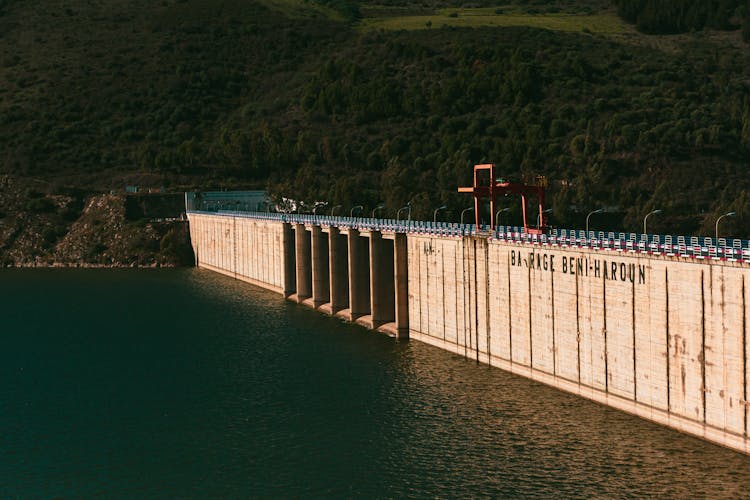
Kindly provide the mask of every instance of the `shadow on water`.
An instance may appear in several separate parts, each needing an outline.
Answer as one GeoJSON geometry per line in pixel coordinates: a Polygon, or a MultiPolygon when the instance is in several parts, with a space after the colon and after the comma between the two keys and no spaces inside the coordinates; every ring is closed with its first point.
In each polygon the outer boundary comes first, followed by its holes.
{"type": "Polygon", "coordinates": [[[1,496],[185,496],[548,497],[743,496],[750,485],[750,458],[495,369],[491,369],[418,342],[400,342],[286,302],[275,294],[202,270],[1,270],[0,305],[4,326],[0,334],[0,488],[1,496]]]}

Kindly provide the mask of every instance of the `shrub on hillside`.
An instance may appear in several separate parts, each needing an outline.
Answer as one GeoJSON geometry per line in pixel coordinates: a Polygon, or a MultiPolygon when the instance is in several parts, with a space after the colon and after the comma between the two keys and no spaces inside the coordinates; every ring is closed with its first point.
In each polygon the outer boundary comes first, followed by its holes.
{"type": "Polygon", "coordinates": [[[54,203],[50,199],[46,198],[34,198],[29,200],[26,204],[25,208],[30,212],[35,213],[50,213],[54,211],[55,207],[54,203]]]}

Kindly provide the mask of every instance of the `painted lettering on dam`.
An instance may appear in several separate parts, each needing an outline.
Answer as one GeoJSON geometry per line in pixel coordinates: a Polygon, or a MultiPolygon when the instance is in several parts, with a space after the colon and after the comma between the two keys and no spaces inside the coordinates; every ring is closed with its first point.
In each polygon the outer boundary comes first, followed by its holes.
{"type": "Polygon", "coordinates": [[[545,252],[528,252],[525,256],[520,250],[510,250],[510,266],[529,268],[535,271],[566,274],[577,276],[599,278],[608,280],[646,284],[646,265],[630,263],[610,259],[570,256],[549,254],[545,252]]]}

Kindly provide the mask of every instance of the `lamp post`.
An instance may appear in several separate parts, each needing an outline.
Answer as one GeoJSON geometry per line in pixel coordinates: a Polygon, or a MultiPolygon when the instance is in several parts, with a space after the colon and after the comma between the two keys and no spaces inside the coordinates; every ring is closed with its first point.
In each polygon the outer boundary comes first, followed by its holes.
{"type": "Polygon", "coordinates": [[[464,216],[467,211],[472,211],[475,209],[472,207],[470,207],[463,210],[462,209],[461,216],[461,224],[465,223],[464,222],[464,216]]]}
{"type": "Polygon", "coordinates": [[[384,204],[381,203],[372,210],[371,214],[371,218],[375,219],[375,214],[377,210],[384,208],[384,204]]]}
{"type": "Polygon", "coordinates": [[[538,228],[541,224],[541,214],[544,213],[551,213],[553,209],[551,208],[543,210],[541,213],[538,214],[537,221],[537,226],[538,228]]]}
{"type": "Polygon", "coordinates": [[[335,210],[342,207],[340,206],[342,205],[336,205],[332,207],[330,216],[334,216],[335,210]]]}
{"type": "Polygon", "coordinates": [[[736,214],[736,212],[729,212],[722,215],[716,220],[715,227],[715,236],[718,241],[719,233],[719,222],[722,218],[729,217],[734,217],[736,214]]]}
{"type": "Polygon", "coordinates": [[[447,205],[441,205],[441,206],[435,209],[433,215],[433,224],[435,224],[437,219],[437,213],[441,210],[443,210],[447,208],[447,205]]]}
{"type": "Polygon", "coordinates": [[[586,218],[586,236],[588,239],[589,225],[589,218],[594,214],[606,212],[604,208],[600,208],[589,213],[586,218]]]}
{"type": "Polygon", "coordinates": [[[397,222],[400,221],[400,213],[405,210],[407,210],[408,216],[407,216],[409,221],[411,217],[411,208],[410,201],[407,205],[401,208],[397,211],[397,222]]]}
{"type": "Polygon", "coordinates": [[[643,222],[643,234],[648,234],[647,231],[647,220],[649,216],[662,213],[662,209],[655,209],[650,212],[644,217],[643,222]]]}
{"type": "Polygon", "coordinates": [[[495,217],[495,222],[497,226],[501,212],[502,213],[509,212],[511,209],[507,207],[506,208],[500,209],[496,212],[495,217]]]}
{"type": "Polygon", "coordinates": [[[355,210],[363,210],[363,206],[362,205],[358,205],[353,207],[352,208],[350,211],[350,218],[353,217],[353,214],[355,210]]]}

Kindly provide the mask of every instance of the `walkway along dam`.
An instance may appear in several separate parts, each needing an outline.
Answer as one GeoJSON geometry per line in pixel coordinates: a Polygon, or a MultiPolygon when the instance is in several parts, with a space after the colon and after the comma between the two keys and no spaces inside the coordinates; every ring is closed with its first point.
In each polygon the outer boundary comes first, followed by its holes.
{"type": "MultiPolygon", "coordinates": [[[[510,227],[478,235],[473,225],[247,212],[210,202],[212,193],[186,194],[192,243],[197,265],[274,291],[289,299],[403,339],[419,340],[745,453],[750,452],[748,436],[748,318],[750,274],[748,242],[734,242],[633,235],[555,231],[550,235],[525,235],[510,227]]],[[[232,193],[215,193],[217,199],[232,193]]]]}

